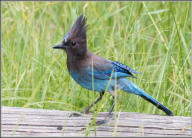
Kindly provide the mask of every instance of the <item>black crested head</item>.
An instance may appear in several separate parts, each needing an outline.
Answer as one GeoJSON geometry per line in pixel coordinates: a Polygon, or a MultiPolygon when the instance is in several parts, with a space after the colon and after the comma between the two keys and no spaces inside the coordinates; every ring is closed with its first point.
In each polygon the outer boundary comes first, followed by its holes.
{"type": "Polygon", "coordinates": [[[70,31],[69,32],[70,35],[68,35],[72,38],[77,38],[86,39],[87,26],[86,23],[86,18],[83,14],[79,16],[76,21],[73,25],[70,31]]]}
{"type": "Polygon", "coordinates": [[[70,59],[70,57],[75,57],[80,58],[86,56],[88,50],[87,49],[86,34],[87,30],[86,19],[86,18],[83,14],[79,16],[76,21],[73,25],[71,29],[67,32],[63,39],[61,44],[55,46],[54,48],[59,49],[65,49],[66,53],[67,51],[67,55],[70,59]]]}

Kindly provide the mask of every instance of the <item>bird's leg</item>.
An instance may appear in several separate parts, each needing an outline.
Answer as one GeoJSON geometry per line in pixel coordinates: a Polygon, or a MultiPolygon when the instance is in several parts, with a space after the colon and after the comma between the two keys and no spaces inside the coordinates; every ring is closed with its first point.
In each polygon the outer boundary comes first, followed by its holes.
{"type": "Polygon", "coordinates": [[[115,102],[115,98],[113,96],[113,101],[112,105],[108,114],[108,118],[109,116],[111,119],[112,115],[112,112],[114,108],[115,102]]]}
{"type": "MultiPolygon", "coordinates": [[[[104,92],[101,92],[99,97],[94,103],[94,104],[92,104],[89,106],[82,112],[80,113],[87,114],[88,114],[90,109],[94,106],[93,105],[100,101],[102,98],[104,94],[104,92]]],[[[69,116],[71,117],[72,116],[77,116],[75,117],[80,116],[82,115],[77,113],[73,113],[69,116]]]]}
{"type": "Polygon", "coordinates": [[[105,124],[108,120],[108,119],[112,117],[112,112],[114,108],[115,102],[115,96],[113,91],[110,91],[111,96],[112,94],[113,99],[113,103],[110,109],[108,115],[104,118],[106,119],[102,120],[96,121],[96,125],[100,125],[105,124]]]}
{"type": "Polygon", "coordinates": [[[99,97],[94,103],[94,104],[92,104],[85,109],[82,113],[87,114],[89,113],[89,108],[90,110],[93,106],[95,104],[100,101],[102,98],[104,94],[104,92],[101,92],[99,97]]]}
{"type": "Polygon", "coordinates": [[[113,91],[111,91],[110,94],[111,94],[113,98],[113,102],[108,114],[108,117],[112,117],[112,112],[114,108],[115,102],[115,95],[113,91]]]}

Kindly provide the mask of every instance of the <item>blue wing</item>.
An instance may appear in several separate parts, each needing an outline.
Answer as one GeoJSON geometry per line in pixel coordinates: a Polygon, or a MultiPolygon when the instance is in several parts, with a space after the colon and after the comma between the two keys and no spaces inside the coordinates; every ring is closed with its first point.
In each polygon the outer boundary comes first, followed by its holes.
{"type": "Polygon", "coordinates": [[[115,77],[120,78],[126,77],[130,77],[137,78],[131,73],[140,74],[140,72],[136,72],[136,71],[128,67],[127,66],[116,61],[110,61],[106,63],[101,65],[102,64],[95,64],[92,69],[92,67],[88,67],[88,71],[87,69],[89,75],[94,77],[95,79],[99,79],[103,80],[110,79],[111,76],[113,80],[115,77]]]}
{"type": "Polygon", "coordinates": [[[124,73],[130,76],[127,77],[134,77],[135,79],[135,77],[132,73],[138,74],[142,74],[141,73],[134,70],[123,64],[116,61],[111,61],[113,68],[116,72],[119,72],[124,73]]]}

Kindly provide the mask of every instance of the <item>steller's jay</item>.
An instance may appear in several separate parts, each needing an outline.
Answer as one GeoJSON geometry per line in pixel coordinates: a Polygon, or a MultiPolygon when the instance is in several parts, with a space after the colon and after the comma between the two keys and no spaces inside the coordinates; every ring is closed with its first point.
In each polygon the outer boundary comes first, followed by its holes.
{"type": "MultiPolygon", "coordinates": [[[[73,25],[71,29],[64,37],[61,44],[55,46],[52,48],[64,50],[67,54],[67,66],[69,73],[76,82],[81,86],[89,90],[93,90],[99,92],[100,96],[95,102],[95,104],[102,99],[105,91],[107,86],[108,87],[107,91],[113,96],[113,103],[111,108],[109,112],[109,117],[114,107],[114,88],[119,89],[129,93],[135,94],[140,96],[154,105],[163,111],[168,115],[174,115],[171,111],[145,92],[130,81],[127,77],[131,77],[136,78],[132,73],[139,74],[139,72],[137,72],[123,64],[116,61],[109,60],[102,57],[94,54],[87,50],[87,45],[86,32],[87,30],[86,19],[82,14],[76,21],[73,25]]],[[[89,113],[89,109],[94,105],[92,104],[85,109],[83,113],[89,113]]]]}

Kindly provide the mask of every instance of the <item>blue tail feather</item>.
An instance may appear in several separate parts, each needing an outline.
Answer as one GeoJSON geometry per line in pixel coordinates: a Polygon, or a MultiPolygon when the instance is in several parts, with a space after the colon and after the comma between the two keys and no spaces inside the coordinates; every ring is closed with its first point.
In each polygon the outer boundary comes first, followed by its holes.
{"type": "Polygon", "coordinates": [[[173,114],[170,110],[160,103],[155,99],[151,96],[149,95],[144,91],[138,87],[133,83],[129,81],[130,80],[124,78],[124,79],[121,80],[123,81],[120,81],[121,89],[129,93],[135,94],[140,96],[154,105],[158,108],[163,111],[168,115],[173,116],[173,114]]]}
{"type": "Polygon", "coordinates": [[[166,113],[167,115],[172,116],[173,116],[173,114],[170,110],[160,103],[155,99],[151,96],[144,92],[142,92],[140,96],[154,105],[158,108],[166,113]]]}

